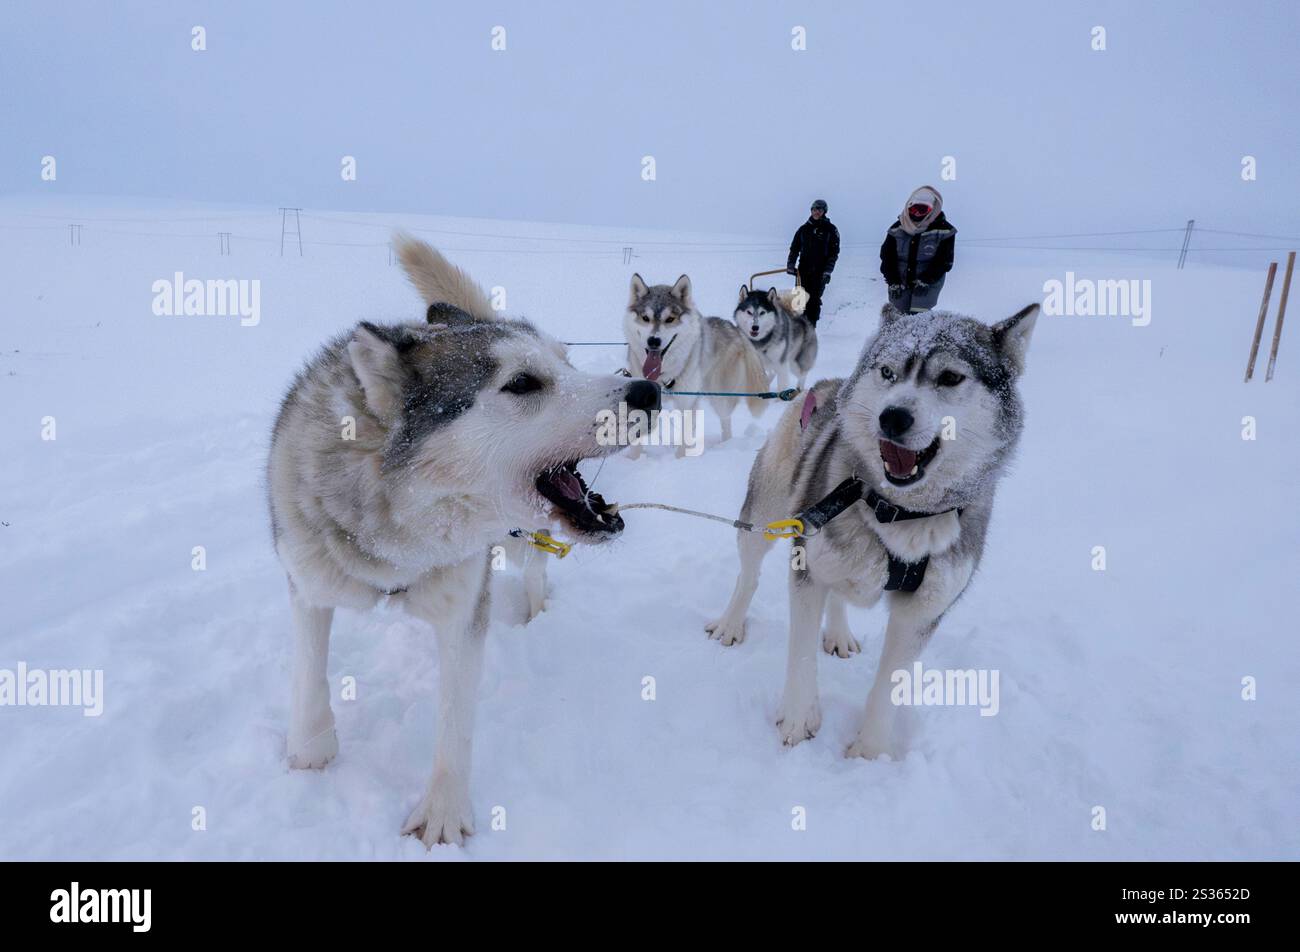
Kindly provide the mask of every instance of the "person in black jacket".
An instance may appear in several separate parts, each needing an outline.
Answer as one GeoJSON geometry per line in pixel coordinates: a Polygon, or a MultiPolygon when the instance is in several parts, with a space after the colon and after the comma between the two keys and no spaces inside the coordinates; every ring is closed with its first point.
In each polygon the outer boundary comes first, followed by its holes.
{"type": "Polygon", "coordinates": [[[880,251],[881,273],[887,283],[890,303],[903,312],[916,312],[933,309],[936,305],[947,274],[953,266],[956,230],[946,218],[942,210],[942,198],[935,188],[924,186],[914,191],[907,201],[902,214],[888,230],[880,251]]]}
{"type": "Polygon", "coordinates": [[[817,199],[812,203],[809,219],[796,231],[789,250],[786,273],[799,275],[801,285],[808,295],[804,314],[815,327],[820,315],[821,299],[824,288],[829,282],[840,251],[840,237],[837,229],[826,216],[829,207],[824,199],[817,199]]]}

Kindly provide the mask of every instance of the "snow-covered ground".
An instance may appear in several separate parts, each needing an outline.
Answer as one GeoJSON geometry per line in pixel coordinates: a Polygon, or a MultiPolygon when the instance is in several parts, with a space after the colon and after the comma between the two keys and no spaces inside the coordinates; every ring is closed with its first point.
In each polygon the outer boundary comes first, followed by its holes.
{"type": "MultiPolygon", "coordinates": [[[[1263,269],[1189,268],[1101,253],[962,250],[942,304],[993,321],[1039,299],[1048,278],[1150,278],[1153,310],[1149,327],[1118,317],[1042,317],[1022,385],[1029,419],[1015,469],[1002,485],[982,569],[922,658],[928,666],[998,669],[1002,702],[995,718],[968,707],[903,710],[899,762],[844,759],[877,660],[885,609],[850,613],[863,655],[819,661],[825,725],[814,740],[783,750],[773,724],[784,674],[786,598],[782,558],[769,557],[744,645],[723,649],[701,630],[726,602],[736,569],[731,529],[659,511],[630,512],[622,541],[552,563],[550,610],[523,628],[521,581],[503,572],[482,687],[472,789],[479,832],[465,848],[425,848],[397,832],[428,779],[436,724],[437,662],[430,632],[398,613],[338,613],[329,668],[332,684],[356,677],[356,701],[334,701],[342,753],[324,772],[291,772],[285,763],[290,609],[268,532],[262,474],[271,419],[292,373],[320,341],[360,319],[408,319],[422,308],[382,246],[392,223],[422,230],[485,285],[506,287],[509,307],[566,340],[617,340],[630,272],[663,282],[689,272],[705,312],[729,315],[738,285],[752,272],[783,263],[782,236],[761,239],[397,216],[304,215],[305,256],[278,256],[279,217],[275,210],[8,201],[0,204],[0,626],[0,667],[103,669],[104,713],[96,719],[69,708],[0,706],[0,858],[1079,858],[1086,859],[1299,858],[1300,652],[1295,580],[1300,571],[1300,327],[1284,340],[1275,381],[1241,382],[1263,269]],[[155,316],[151,285],[180,271],[187,277],[260,279],[261,319],[155,316]],[[70,247],[66,221],[84,221],[80,247],[70,247]],[[232,255],[219,257],[216,231],[232,231],[232,255]],[[192,548],[206,547],[207,571],[191,570],[192,548]],[[1242,678],[1257,679],[1258,700],[1242,700],[1242,678]],[[656,678],[657,700],[642,701],[643,677],[656,678]],[[1244,416],[1256,418],[1258,439],[1242,440],[1244,416]],[[491,830],[493,808],[505,807],[507,829],[491,830]],[[1092,829],[1094,806],[1106,808],[1106,831],[1092,829]],[[807,830],[792,830],[793,808],[806,809],[807,830]],[[1097,545],[1106,546],[1106,571],[1091,568],[1097,545]],[[205,808],[207,830],[191,829],[195,806],[205,808]],[[57,439],[42,440],[44,417],[54,417],[57,439]]],[[[620,502],[661,501],[724,514],[738,511],[751,461],[777,411],[755,421],[737,414],[737,439],[721,446],[712,416],[704,455],[677,461],[669,450],[607,461],[594,488],[620,502]]],[[[875,325],[884,290],[875,275],[874,230],[839,221],[849,245],[827,294],[818,377],[844,374],[875,325]]],[[[619,348],[574,348],[578,366],[613,370],[619,348]]]]}

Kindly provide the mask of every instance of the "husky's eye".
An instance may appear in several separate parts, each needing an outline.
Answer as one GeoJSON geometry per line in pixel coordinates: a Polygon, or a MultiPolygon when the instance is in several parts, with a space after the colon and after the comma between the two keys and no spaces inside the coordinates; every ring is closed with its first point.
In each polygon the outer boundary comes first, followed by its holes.
{"type": "Polygon", "coordinates": [[[642,314],[639,319],[644,323],[650,323],[651,319],[648,315],[642,314]]]}
{"type": "Polygon", "coordinates": [[[668,315],[664,320],[664,324],[672,324],[678,319],[673,315],[668,315]]]}
{"type": "Polygon", "coordinates": [[[536,377],[530,374],[521,372],[513,377],[501,388],[502,392],[521,395],[537,391],[543,387],[542,382],[536,377]]]}
{"type": "Polygon", "coordinates": [[[944,370],[938,376],[936,382],[938,386],[945,387],[953,387],[958,385],[965,379],[964,375],[951,370],[944,370]]]}
{"type": "Polygon", "coordinates": [[[887,381],[892,381],[895,379],[895,375],[891,368],[886,365],[882,365],[880,369],[881,377],[887,381]]]}

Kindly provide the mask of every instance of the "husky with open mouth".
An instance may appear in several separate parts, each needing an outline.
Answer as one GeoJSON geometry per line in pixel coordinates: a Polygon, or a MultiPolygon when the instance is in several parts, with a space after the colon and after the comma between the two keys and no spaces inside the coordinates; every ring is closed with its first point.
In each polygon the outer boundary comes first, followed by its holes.
{"type": "MultiPolygon", "coordinates": [[[[769,380],[759,357],[732,323],[717,317],[705,317],[697,310],[689,277],[683,274],[673,285],[647,286],[638,273],[631,278],[630,298],[623,322],[628,348],[627,370],[632,376],[658,382],[670,396],[674,391],[711,391],[729,394],[751,394],[766,391],[769,380]]],[[[744,398],[753,416],[761,416],[765,402],[755,397],[719,396],[705,398],[720,418],[723,442],[732,438],[731,419],[737,404],[744,398]]],[[[687,412],[695,410],[700,398],[685,396],[674,399],[675,405],[687,412]]],[[[677,446],[677,457],[685,456],[685,445],[677,446]]],[[[634,444],[631,455],[638,455],[641,446],[634,444]]]]}
{"type": "Polygon", "coordinates": [[[598,441],[598,417],[622,404],[649,412],[659,407],[659,386],[648,381],[579,372],[568,363],[563,346],[526,322],[495,315],[479,286],[423,242],[399,238],[396,245],[407,273],[429,307],[424,321],[388,324],[362,323],[330,342],[301,371],[285,397],[273,430],[268,471],[270,509],[275,548],[288,574],[295,646],[287,756],[294,767],[321,767],[338,752],[325,667],[334,608],[369,608],[386,596],[437,629],[441,683],[437,746],[430,785],[403,828],[428,844],[458,843],[474,829],[468,787],[474,706],[489,611],[490,548],[514,529],[556,521],[577,541],[601,544],[622,532],[623,520],[582,480],[578,463],[619,449],[598,441]]]}
{"type": "MultiPolygon", "coordinates": [[[[997,484],[1018,441],[1024,416],[1017,386],[1039,306],[1035,304],[992,326],[940,310],[907,315],[885,305],[878,334],[868,342],[851,377],[816,383],[807,404],[788,408],[753,465],[741,520],[759,525],[797,515],[803,524],[790,570],[790,642],[784,696],[777,726],[784,743],[790,746],[814,735],[822,722],[817,685],[817,645],[840,658],[860,650],[847,625],[846,603],[870,606],[888,591],[890,611],[883,648],[861,727],[847,754],[870,758],[889,752],[895,708],[890,699],[892,673],[910,668],[945,613],[965,589],[981,557],[997,484]]],[[[768,543],[761,534],[739,531],[740,573],[727,610],[705,630],[725,646],[740,642],[768,543]]]]}

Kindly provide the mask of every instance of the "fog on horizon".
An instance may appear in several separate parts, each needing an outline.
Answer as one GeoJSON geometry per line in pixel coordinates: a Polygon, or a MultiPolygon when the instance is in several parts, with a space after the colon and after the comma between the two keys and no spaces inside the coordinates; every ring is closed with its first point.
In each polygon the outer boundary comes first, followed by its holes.
{"type": "Polygon", "coordinates": [[[931,4],[921,8],[875,2],[846,9],[822,3],[458,4],[239,3],[10,3],[0,10],[0,70],[5,108],[0,193],[28,196],[90,194],[596,224],[785,236],[805,215],[811,198],[825,197],[848,245],[876,243],[912,187],[937,186],[954,221],[968,238],[1170,228],[1194,217],[1204,226],[1272,235],[1298,234],[1297,124],[1282,112],[1300,78],[1293,47],[1300,16],[1294,4],[931,4]],[[40,181],[44,155],[58,159],[57,182],[40,181]],[[340,176],[342,156],[356,157],[356,181],[340,176]],[[1242,181],[1243,156],[1257,161],[1257,180],[1242,181]],[[206,50],[191,50],[191,29],[206,30],[206,50]],[[945,156],[955,159],[956,180],[940,177],[945,156]],[[641,178],[646,155],[655,157],[655,181],[641,178]],[[1105,27],[1105,51],[1093,50],[1095,26],[1105,27]],[[792,50],[795,27],[804,28],[807,49],[792,50]],[[496,26],[504,27],[505,50],[491,49],[496,26]]]}

